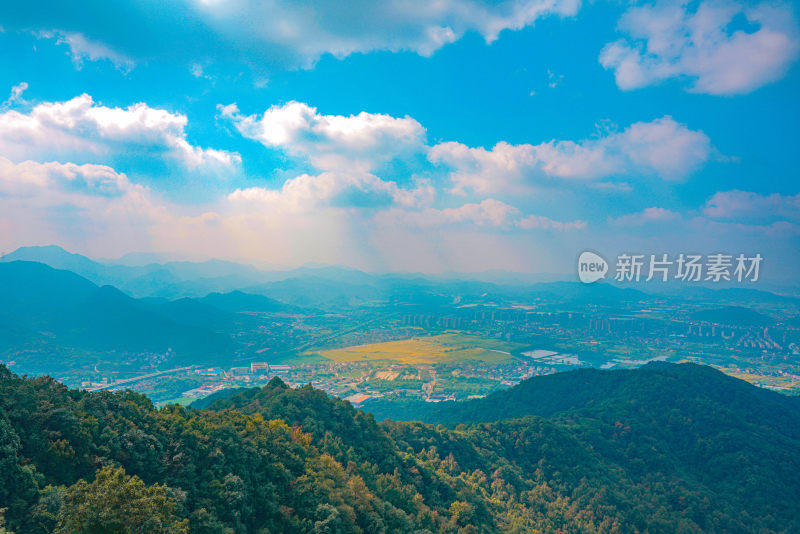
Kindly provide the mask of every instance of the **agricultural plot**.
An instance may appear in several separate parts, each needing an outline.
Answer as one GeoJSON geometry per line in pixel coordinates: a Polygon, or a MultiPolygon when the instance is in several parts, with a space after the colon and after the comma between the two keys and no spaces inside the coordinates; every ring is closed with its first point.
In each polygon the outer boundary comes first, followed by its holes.
{"type": "Polygon", "coordinates": [[[405,340],[361,345],[314,352],[334,362],[377,362],[381,361],[401,363],[411,365],[444,363],[470,360],[496,364],[503,363],[517,358],[511,353],[525,346],[521,344],[457,333],[451,333],[428,337],[417,337],[405,340]]]}

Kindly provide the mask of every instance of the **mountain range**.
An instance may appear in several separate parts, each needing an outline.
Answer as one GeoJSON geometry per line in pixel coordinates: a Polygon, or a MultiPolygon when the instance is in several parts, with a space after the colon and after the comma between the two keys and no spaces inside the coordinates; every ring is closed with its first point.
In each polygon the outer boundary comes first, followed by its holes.
{"type": "Polygon", "coordinates": [[[43,263],[57,269],[69,270],[100,286],[110,285],[135,298],[153,297],[172,300],[185,297],[200,298],[212,293],[228,293],[235,291],[266,296],[294,306],[324,309],[344,309],[375,303],[431,306],[452,304],[457,297],[461,302],[488,303],[510,299],[557,303],[560,309],[581,310],[588,305],[613,308],[626,303],[649,303],[672,299],[709,303],[709,307],[763,305],[767,307],[781,306],[796,310],[800,305],[800,299],[791,292],[785,295],[751,288],[719,287],[634,284],[624,287],[604,282],[589,285],[555,279],[553,275],[530,275],[497,271],[482,273],[444,273],[436,275],[416,273],[368,273],[347,267],[312,265],[291,269],[264,270],[253,266],[215,259],[200,262],[180,261],[163,261],[162,256],[147,254],[116,260],[96,261],[54,245],[22,247],[0,258],[0,263],[22,260],[43,263]]]}
{"type": "Polygon", "coordinates": [[[239,292],[213,293],[199,299],[185,297],[174,300],[159,298],[136,299],[109,285],[100,286],[70,271],[53,268],[42,263],[23,261],[0,262],[0,293],[3,297],[0,309],[0,351],[29,351],[43,369],[56,370],[64,365],[54,348],[67,348],[87,351],[175,353],[179,355],[175,363],[234,354],[236,347],[230,335],[236,324],[252,320],[246,312],[263,313],[298,313],[304,310],[264,296],[239,292]]]}

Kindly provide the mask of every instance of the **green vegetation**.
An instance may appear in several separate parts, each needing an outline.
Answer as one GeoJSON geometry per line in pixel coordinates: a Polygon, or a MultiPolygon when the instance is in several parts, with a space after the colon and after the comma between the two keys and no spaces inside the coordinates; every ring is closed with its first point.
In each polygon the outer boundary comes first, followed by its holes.
{"type": "Polygon", "coordinates": [[[738,306],[727,306],[719,308],[699,310],[691,314],[691,317],[696,320],[719,324],[750,326],[766,326],[774,324],[774,320],[763,314],[751,309],[738,306]]]}
{"type": "Polygon", "coordinates": [[[454,394],[457,398],[461,399],[471,395],[482,395],[496,390],[502,387],[499,381],[481,377],[449,377],[445,378],[437,379],[435,391],[454,394]]]}
{"type": "Polygon", "coordinates": [[[219,392],[202,411],[172,405],[157,410],[147,398],[131,392],[93,393],[70,390],[49,378],[23,379],[0,367],[0,508],[6,508],[7,529],[16,532],[183,532],[213,533],[282,532],[619,532],[800,532],[800,483],[795,475],[800,467],[800,400],[758,389],[708,368],[694,365],[650,365],[635,371],[578,371],[536,378],[481,400],[435,406],[426,419],[451,422],[449,427],[403,422],[377,423],[372,416],[309,386],[292,390],[275,378],[266,387],[219,392]]]}
{"type": "Polygon", "coordinates": [[[166,486],[157,484],[147,487],[140,478],[128,476],[122,468],[106,467],[98,470],[92,483],[81,480],[63,491],[62,502],[56,534],[77,534],[89,532],[111,532],[123,534],[188,534],[188,519],[180,520],[174,515],[177,505],[166,486]]]}

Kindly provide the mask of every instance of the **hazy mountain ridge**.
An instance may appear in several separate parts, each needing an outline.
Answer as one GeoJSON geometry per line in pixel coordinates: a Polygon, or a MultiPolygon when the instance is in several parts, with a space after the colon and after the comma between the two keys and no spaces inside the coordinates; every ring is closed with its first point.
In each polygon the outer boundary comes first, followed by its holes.
{"type": "Polygon", "coordinates": [[[401,299],[411,291],[418,295],[458,294],[476,300],[491,300],[492,295],[505,298],[557,300],[576,309],[587,304],[609,306],[619,303],[681,298],[737,305],[748,302],[792,305],[797,306],[800,302],[798,298],[745,287],[714,287],[640,283],[627,286],[606,282],[588,285],[573,281],[557,280],[557,276],[495,271],[480,273],[463,273],[449,272],[437,274],[407,273],[369,273],[347,267],[324,265],[308,265],[291,269],[264,269],[225,260],[145,262],[163,259],[157,255],[142,255],[140,262],[116,263],[112,260],[102,262],[69,252],[55,245],[35,247],[22,247],[4,256],[1,261],[36,261],[60,269],[70,270],[99,285],[112,285],[134,297],[157,297],[173,299],[184,297],[200,298],[210,293],[226,293],[236,290],[265,295],[295,305],[309,307],[346,307],[376,300],[391,302],[401,299]]]}
{"type": "Polygon", "coordinates": [[[15,330],[14,336],[3,336],[8,345],[4,349],[29,346],[38,340],[57,345],[95,350],[166,352],[170,348],[184,361],[201,356],[229,353],[235,348],[228,332],[235,323],[250,320],[241,311],[298,312],[297,308],[263,296],[237,293],[209,295],[226,310],[215,306],[206,299],[136,299],[111,286],[100,286],[70,271],[55,269],[41,263],[20,261],[0,262],[0,293],[4,296],[0,316],[5,318],[4,329],[15,330]],[[225,302],[238,303],[233,311],[225,302]]]}

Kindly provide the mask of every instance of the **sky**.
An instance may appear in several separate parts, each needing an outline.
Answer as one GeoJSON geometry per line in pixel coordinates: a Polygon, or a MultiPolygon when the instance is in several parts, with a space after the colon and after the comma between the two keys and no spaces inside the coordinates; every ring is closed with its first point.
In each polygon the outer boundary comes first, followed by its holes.
{"type": "Polygon", "coordinates": [[[337,264],[371,271],[474,272],[497,269],[536,273],[572,273],[580,251],[593,249],[609,259],[621,253],[761,253],[765,278],[793,282],[800,259],[800,67],[799,4],[751,1],[654,2],[526,0],[508,2],[391,0],[382,3],[362,2],[220,0],[32,1],[5,6],[0,18],[0,251],[9,252],[20,246],[53,244],[94,257],[112,258],[131,252],[153,252],[196,259],[223,258],[263,265],[337,264]]]}

